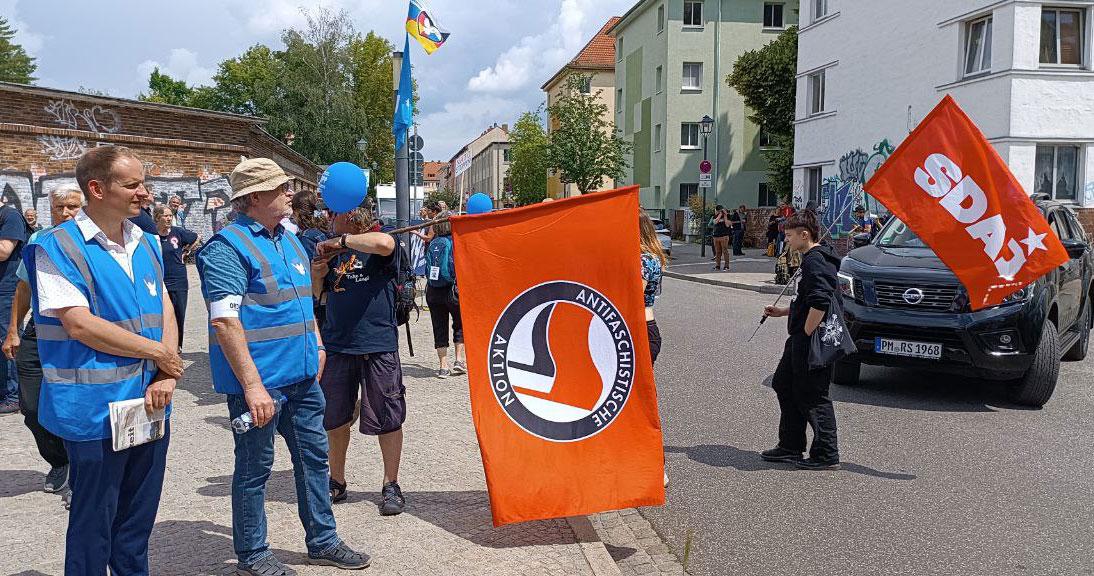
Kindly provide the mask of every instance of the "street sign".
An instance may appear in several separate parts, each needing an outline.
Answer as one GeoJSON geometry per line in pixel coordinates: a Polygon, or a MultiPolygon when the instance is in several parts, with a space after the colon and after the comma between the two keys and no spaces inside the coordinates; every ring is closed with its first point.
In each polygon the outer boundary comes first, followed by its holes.
{"type": "Polygon", "coordinates": [[[420,152],[413,152],[410,157],[410,161],[419,165],[421,165],[424,161],[424,155],[420,152]]]}
{"type": "Polygon", "coordinates": [[[703,160],[700,164],[700,173],[704,175],[709,175],[712,170],[712,163],[708,160],[703,160]]]}
{"type": "Polygon", "coordinates": [[[700,182],[708,182],[712,180],[712,174],[707,173],[699,174],[699,178],[700,182]]]}
{"type": "Polygon", "coordinates": [[[468,170],[471,166],[473,158],[472,157],[470,151],[469,151],[456,158],[455,165],[455,176],[458,177],[468,170]]]}
{"type": "Polygon", "coordinates": [[[710,188],[712,187],[712,183],[709,179],[705,181],[700,181],[699,184],[699,188],[710,188]]]}
{"type": "Polygon", "coordinates": [[[424,141],[421,136],[417,135],[412,135],[408,140],[409,150],[412,152],[417,152],[421,151],[424,147],[424,141]]]}

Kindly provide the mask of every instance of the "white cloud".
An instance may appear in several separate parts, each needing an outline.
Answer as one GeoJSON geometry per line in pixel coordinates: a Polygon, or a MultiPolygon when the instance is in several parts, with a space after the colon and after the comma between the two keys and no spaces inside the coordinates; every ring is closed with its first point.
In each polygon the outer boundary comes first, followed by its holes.
{"type": "Polygon", "coordinates": [[[143,62],[137,66],[137,76],[145,86],[153,70],[158,68],[160,72],[178,80],[182,80],[191,86],[208,85],[212,84],[212,79],[216,69],[199,65],[196,53],[184,48],[176,48],[171,50],[169,58],[166,64],[150,59],[143,62]]]}
{"type": "Polygon", "coordinates": [[[18,0],[0,0],[0,15],[2,15],[7,19],[10,26],[17,31],[13,40],[23,47],[30,56],[37,57],[39,56],[45,40],[47,36],[39,33],[35,33],[25,21],[19,19],[17,8],[18,0]]]}
{"type": "Polygon", "coordinates": [[[494,123],[512,123],[523,111],[524,103],[518,100],[508,99],[491,96],[479,96],[467,100],[448,102],[438,111],[422,115],[417,119],[424,130],[423,135],[426,142],[424,153],[427,158],[445,161],[453,154],[476,137],[484,130],[494,123]]]}
{"type": "Polygon", "coordinates": [[[541,76],[548,71],[553,72],[575,56],[589,39],[588,12],[593,6],[593,0],[562,0],[557,17],[548,29],[540,34],[523,37],[518,43],[499,56],[493,66],[481,70],[468,81],[468,89],[478,92],[510,92],[525,88],[533,78],[541,76]]]}

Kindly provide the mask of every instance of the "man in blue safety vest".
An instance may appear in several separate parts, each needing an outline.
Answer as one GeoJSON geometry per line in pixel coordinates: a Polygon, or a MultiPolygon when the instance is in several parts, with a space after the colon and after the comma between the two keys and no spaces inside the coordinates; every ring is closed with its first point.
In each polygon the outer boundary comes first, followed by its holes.
{"type": "Polygon", "coordinates": [[[369,556],[352,551],[337,535],[328,490],[328,442],[323,426],[325,403],[318,381],[326,356],[313,314],[310,263],[299,240],[279,223],[292,213],[290,178],[273,160],[259,158],[242,161],[229,176],[235,221],[218,232],[196,256],[210,319],[210,363],[215,391],[226,394],[230,418],[235,419],[249,413],[255,427],[235,435],[235,464],[232,487],[233,538],[239,573],[264,576],[295,575],[271,553],[266,536],[265,485],[273,467],[275,430],[284,437],[292,457],[300,518],[304,528],[309,562],[353,570],[369,566],[369,556]]]}
{"type": "Polygon", "coordinates": [[[104,146],[87,151],[76,164],[76,178],[88,204],[75,218],[41,233],[23,255],[30,283],[42,371],[39,418],[43,428],[63,439],[70,463],[70,482],[73,492],[67,535],[65,574],[105,574],[148,575],[148,542],[159,506],[170,433],[169,424],[162,438],[115,452],[108,406],[112,402],[144,398],[146,410],[170,409],[170,401],[183,365],[177,351],[178,334],[171,305],[164,287],[159,241],[153,241],[127,219],[137,214],[147,197],[143,164],[127,147],[104,146]]]}

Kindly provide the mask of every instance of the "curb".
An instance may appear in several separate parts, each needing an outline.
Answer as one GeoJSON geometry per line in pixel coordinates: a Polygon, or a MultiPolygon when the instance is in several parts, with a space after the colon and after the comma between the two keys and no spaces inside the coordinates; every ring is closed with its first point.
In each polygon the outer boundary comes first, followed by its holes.
{"type": "Polygon", "coordinates": [[[573,516],[566,519],[574,534],[585,558],[595,576],[621,576],[622,573],[608,552],[604,544],[587,516],[573,516]]]}
{"type": "Polygon", "coordinates": [[[711,285],[749,291],[766,294],[778,294],[782,293],[784,288],[780,286],[757,285],[728,281],[717,280],[697,277],[689,275],[666,271],[663,271],[663,276],[680,280],[703,284],[711,285]]]}

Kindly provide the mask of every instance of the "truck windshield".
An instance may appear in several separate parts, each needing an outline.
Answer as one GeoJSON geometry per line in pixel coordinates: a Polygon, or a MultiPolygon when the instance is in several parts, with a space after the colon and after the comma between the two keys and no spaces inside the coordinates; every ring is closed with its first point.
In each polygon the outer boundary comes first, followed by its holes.
{"type": "Polygon", "coordinates": [[[904,223],[895,217],[880,233],[877,240],[879,246],[887,247],[910,248],[927,248],[926,244],[904,223]]]}

